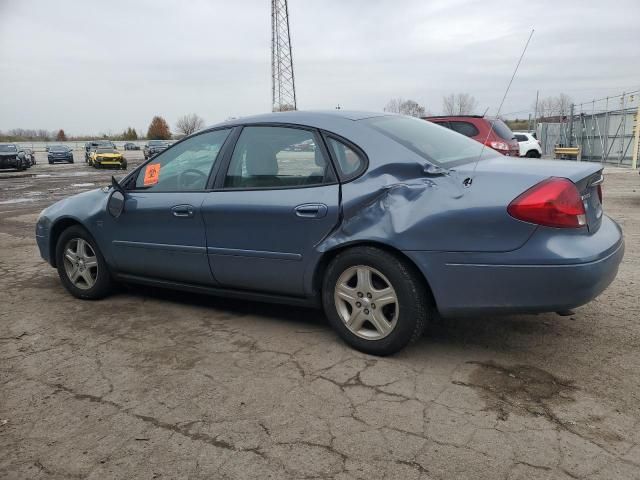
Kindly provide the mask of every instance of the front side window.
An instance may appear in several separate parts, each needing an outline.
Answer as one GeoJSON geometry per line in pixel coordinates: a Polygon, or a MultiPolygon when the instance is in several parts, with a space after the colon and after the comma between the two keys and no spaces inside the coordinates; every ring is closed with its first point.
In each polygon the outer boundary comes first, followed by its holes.
{"type": "Polygon", "coordinates": [[[134,188],[152,191],[199,191],[205,189],[212,168],[218,156],[220,150],[230,131],[226,129],[202,133],[190,138],[163,152],[154,157],[151,161],[143,166],[137,175],[134,188]]]}
{"type": "Polygon", "coordinates": [[[482,144],[470,138],[458,134],[449,129],[441,128],[431,122],[415,118],[395,116],[381,116],[360,120],[372,128],[397,142],[418,155],[439,166],[448,167],[477,160],[482,152],[482,144]]]}
{"type": "Polygon", "coordinates": [[[235,147],[224,183],[224,188],[277,188],[309,186],[335,182],[335,177],[329,163],[318,146],[315,134],[311,131],[296,128],[284,127],[250,126],[244,128],[235,147]]]}

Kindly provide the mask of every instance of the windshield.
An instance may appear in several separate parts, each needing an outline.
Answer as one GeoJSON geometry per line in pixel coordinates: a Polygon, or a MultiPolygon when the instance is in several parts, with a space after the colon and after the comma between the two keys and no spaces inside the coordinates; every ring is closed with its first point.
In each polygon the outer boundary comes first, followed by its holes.
{"type": "Polygon", "coordinates": [[[17,152],[17,147],[14,145],[0,145],[0,152],[4,152],[4,153],[8,152],[13,153],[17,152]]]}
{"type": "Polygon", "coordinates": [[[107,153],[116,153],[113,148],[97,148],[96,151],[98,153],[106,154],[107,153]]]}
{"type": "Polygon", "coordinates": [[[482,150],[482,144],[465,136],[446,128],[425,120],[410,117],[398,116],[381,116],[366,119],[362,121],[381,133],[397,142],[434,164],[443,167],[448,167],[477,160],[482,150]]]}
{"type": "Polygon", "coordinates": [[[489,120],[493,127],[493,131],[501,138],[506,140],[510,140],[514,138],[514,134],[509,128],[502,120],[497,119],[495,120],[489,120]]]}
{"type": "Polygon", "coordinates": [[[149,146],[163,146],[167,145],[167,143],[166,141],[158,140],[152,140],[148,142],[149,146]]]}
{"type": "Polygon", "coordinates": [[[68,148],[64,146],[51,146],[49,149],[49,151],[55,151],[64,152],[68,151],[68,148]]]}

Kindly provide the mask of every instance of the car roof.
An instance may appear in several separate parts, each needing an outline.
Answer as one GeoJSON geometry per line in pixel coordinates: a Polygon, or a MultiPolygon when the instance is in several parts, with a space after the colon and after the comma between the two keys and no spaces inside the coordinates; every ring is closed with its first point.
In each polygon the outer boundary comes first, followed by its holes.
{"type": "Polygon", "coordinates": [[[333,120],[342,121],[346,120],[355,121],[378,116],[390,115],[389,113],[379,112],[354,111],[342,110],[310,111],[298,111],[275,112],[238,118],[230,120],[208,127],[208,129],[223,126],[227,126],[242,125],[256,123],[285,123],[315,126],[323,125],[333,120]]]}
{"type": "Polygon", "coordinates": [[[442,115],[438,116],[426,116],[420,118],[427,120],[432,119],[440,119],[461,118],[486,118],[482,115],[442,115]]]}

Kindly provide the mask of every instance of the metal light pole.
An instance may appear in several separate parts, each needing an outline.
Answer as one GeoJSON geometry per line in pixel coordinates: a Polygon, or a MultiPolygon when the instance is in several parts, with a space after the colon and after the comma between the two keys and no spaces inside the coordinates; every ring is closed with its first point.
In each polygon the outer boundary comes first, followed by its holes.
{"type": "Polygon", "coordinates": [[[272,67],[272,111],[285,111],[297,109],[296,100],[291,41],[289,29],[289,21],[287,0],[272,0],[272,47],[271,51],[272,67]]]}

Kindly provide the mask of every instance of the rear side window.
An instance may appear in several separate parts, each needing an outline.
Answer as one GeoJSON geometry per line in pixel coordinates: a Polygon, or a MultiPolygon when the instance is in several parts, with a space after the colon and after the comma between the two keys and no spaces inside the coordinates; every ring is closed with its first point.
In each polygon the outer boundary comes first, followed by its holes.
{"type": "Polygon", "coordinates": [[[471,123],[463,121],[450,121],[450,128],[455,131],[468,137],[474,137],[479,134],[479,130],[471,123]]]}
{"type": "Polygon", "coordinates": [[[442,121],[428,120],[431,122],[443,127],[450,129],[451,127],[448,121],[442,121]]]}
{"type": "Polygon", "coordinates": [[[250,126],[243,129],[235,147],[228,169],[224,184],[224,188],[278,188],[311,186],[336,182],[335,175],[329,163],[316,143],[316,136],[313,131],[287,127],[250,126]]]}
{"type": "Polygon", "coordinates": [[[335,138],[331,137],[327,137],[327,144],[333,157],[336,161],[339,168],[342,174],[341,179],[345,181],[355,178],[366,166],[366,162],[362,155],[352,148],[335,138]]]}
{"type": "Polygon", "coordinates": [[[520,134],[515,134],[515,137],[518,142],[524,142],[528,141],[528,139],[526,135],[520,134]]]}
{"type": "Polygon", "coordinates": [[[493,131],[500,137],[506,140],[510,140],[514,138],[514,134],[504,122],[498,119],[488,121],[491,123],[493,131]]]}

